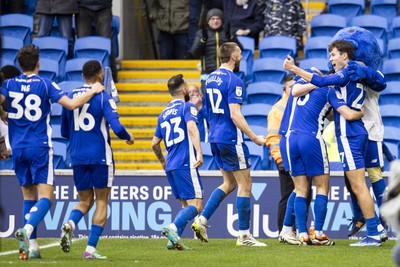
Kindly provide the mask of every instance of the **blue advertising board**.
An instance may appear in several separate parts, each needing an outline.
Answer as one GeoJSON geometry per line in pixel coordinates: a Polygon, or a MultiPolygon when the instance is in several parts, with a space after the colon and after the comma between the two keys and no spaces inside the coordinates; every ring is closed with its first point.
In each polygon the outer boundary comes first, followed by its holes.
{"type": "MultiPolygon", "coordinates": [[[[159,238],[162,227],[170,223],[181,207],[180,203],[174,197],[164,173],[160,171],[119,171],[116,176],[109,200],[107,220],[103,235],[105,237],[155,238],[159,238]]],[[[251,231],[255,237],[264,238],[274,238],[278,237],[277,216],[277,209],[280,197],[279,179],[276,171],[252,172],[253,184],[251,200],[252,211],[251,220],[251,231]]],[[[67,221],[70,211],[78,202],[78,196],[70,170],[57,171],[54,192],[54,203],[50,211],[38,228],[38,237],[59,237],[62,224],[67,221]]],[[[0,237],[12,237],[14,232],[22,225],[22,194],[17,179],[13,173],[8,171],[0,171],[0,237]]],[[[324,229],[331,238],[347,238],[347,226],[352,215],[349,194],[345,186],[342,172],[336,172],[332,174],[328,205],[328,210],[324,229]]],[[[223,201],[209,222],[208,234],[210,238],[231,238],[237,236],[238,230],[237,220],[238,216],[235,205],[236,190],[223,201]]],[[[217,170],[210,172],[201,172],[204,189],[204,206],[213,190],[222,183],[222,176],[217,170]]],[[[90,221],[94,208],[81,220],[75,232],[75,237],[83,237],[89,233],[90,221]]],[[[182,237],[194,237],[189,224],[182,237]]],[[[310,206],[309,220],[313,220],[313,202],[310,206]]],[[[312,202],[315,198],[316,190],[312,186],[312,202]]],[[[394,232],[389,234],[394,237],[394,232]]]]}

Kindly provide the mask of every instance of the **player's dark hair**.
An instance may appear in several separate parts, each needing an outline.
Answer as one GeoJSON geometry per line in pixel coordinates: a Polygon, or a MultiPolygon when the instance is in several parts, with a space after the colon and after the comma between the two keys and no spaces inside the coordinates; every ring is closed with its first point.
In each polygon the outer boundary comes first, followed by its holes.
{"type": "Polygon", "coordinates": [[[185,82],[182,74],[177,74],[179,75],[173,76],[168,80],[167,86],[168,84],[168,89],[171,95],[172,96],[176,96],[179,92],[179,90],[178,90],[185,82]]]}
{"type": "Polygon", "coordinates": [[[16,67],[12,65],[4,65],[0,70],[2,77],[5,80],[13,78],[20,75],[21,74],[20,70],[16,67]]]}
{"type": "Polygon", "coordinates": [[[353,57],[355,52],[355,48],[354,47],[350,42],[343,40],[336,40],[328,46],[329,52],[331,52],[333,48],[335,48],[341,53],[339,54],[347,53],[350,61],[353,57]]]}
{"type": "Polygon", "coordinates": [[[232,55],[236,48],[239,47],[237,43],[233,42],[227,42],[223,44],[222,44],[219,50],[219,55],[221,64],[222,63],[227,63],[229,62],[232,55]]]}
{"type": "Polygon", "coordinates": [[[284,84],[292,80],[293,80],[293,79],[295,76],[295,74],[291,74],[293,73],[289,74],[288,74],[284,77],[283,82],[284,84]]]}
{"type": "Polygon", "coordinates": [[[85,80],[85,81],[92,82],[96,82],[100,73],[102,72],[102,67],[99,61],[95,60],[89,60],[83,65],[82,70],[82,74],[85,80]]]}
{"type": "Polygon", "coordinates": [[[19,50],[18,55],[18,62],[23,72],[31,71],[34,71],[36,67],[39,60],[39,49],[38,47],[31,44],[31,45],[24,46],[24,47],[19,50]]]}

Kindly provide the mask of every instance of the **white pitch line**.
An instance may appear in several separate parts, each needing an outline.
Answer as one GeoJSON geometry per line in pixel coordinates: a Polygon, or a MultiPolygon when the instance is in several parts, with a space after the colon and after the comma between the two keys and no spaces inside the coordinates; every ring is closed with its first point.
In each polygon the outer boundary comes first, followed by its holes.
{"type": "MultiPolygon", "coordinates": [[[[51,243],[46,245],[40,246],[39,245],[40,249],[40,250],[52,247],[59,246],[60,246],[60,243],[58,242],[54,242],[56,243],[51,243]]],[[[0,256],[3,256],[12,254],[19,253],[19,250],[12,250],[14,251],[10,251],[0,252],[0,256]]],[[[73,243],[74,243],[80,240],[84,240],[84,238],[80,238],[73,241],[73,243]]]]}

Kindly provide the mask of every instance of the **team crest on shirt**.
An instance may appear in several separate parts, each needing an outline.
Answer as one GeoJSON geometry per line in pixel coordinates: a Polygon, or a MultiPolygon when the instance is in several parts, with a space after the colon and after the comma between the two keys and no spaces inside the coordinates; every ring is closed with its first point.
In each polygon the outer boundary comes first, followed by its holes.
{"type": "Polygon", "coordinates": [[[242,87],[238,86],[236,86],[236,95],[240,97],[241,95],[242,97],[242,87]]]}
{"type": "Polygon", "coordinates": [[[61,90],[61,89],[56,82],[52,82],[52,84],[57,90],[61,90]]]}
{"type": "Polygon", "coordinates": [[[197,112],[198,113],[196,108],[195,107],[191,107],[190,110],[190,111],[193,116],[197,116],[197,112]]]}
{"type": "Polygon", "coordinates": [[[109,99],[109,102],[112,109],[117,109],[117,107],[115,101],[113,99],[109,99]]]}
{"type": "Polygon", "coordinates": [[[343,97],[340,92],[336,90],[335,93],[337,98],[339,99],[343,99],[343,97]]]}

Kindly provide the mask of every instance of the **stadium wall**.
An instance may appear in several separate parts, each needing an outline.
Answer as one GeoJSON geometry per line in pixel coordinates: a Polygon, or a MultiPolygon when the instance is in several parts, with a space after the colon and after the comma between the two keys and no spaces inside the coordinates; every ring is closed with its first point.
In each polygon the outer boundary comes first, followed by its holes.
{"type": "MultiPolygon", "coordinates": [[[[160,232],[163,226],[170,223],[180,208],[179,202],[175,200],[165,175],[163,171],[117,171],[110,197],[107,222],[103,233],[103,237],[157,238],[161,237],[160,232]]],[[[276,171],[259,171],[252,172],[253,186],[251,199],[252,203],[251,231],[255,237],[266,238],[276,238],[278,234],[277,225],[277,208],[280,197],[279,179],[276,171]]],[[[38,237],[59,237],[62,223],[66,221],[71,210],[78,202],[78,196],[73,181],[71,170],[57,170],[56,175],[54,196],[55,202],[51,210],[39,226],[38,237]]],[[[0,237],[12,237],[17,228],[22,227],[22,194],[16,177],[12,171],[0,171],[0,237]]],[[[324,229],[331,238],[347,238],[347,226],[352,215],[349,199],[349,195],[345,187],[342,172],[333,172],[332,176],[327,215],[324,229]]],[[[209,222],[208,235],[212,238],[231,238],[237,235],[238,228],[237,221],[238,217],[235,206],[235,191],[221,203],[219,208],[209,222]]],[[[223,181],[219,171],[201,172],[204,191],[204,199],[207,200],[214,189],[223,181]]],[[[92,212],[83,218],[75,232],[75,237],[85,237],[88,233],[92,212]]],[[[189,224],[182,237],[194,237],[189,224]]],[[[316,192],[313,186],[312,193],[314,201],[316,192]]],[[[309,220],[314,220],[310,211],[309,220]]],[[[394,232],[389,234],[394,237],[394,232]]]]}

